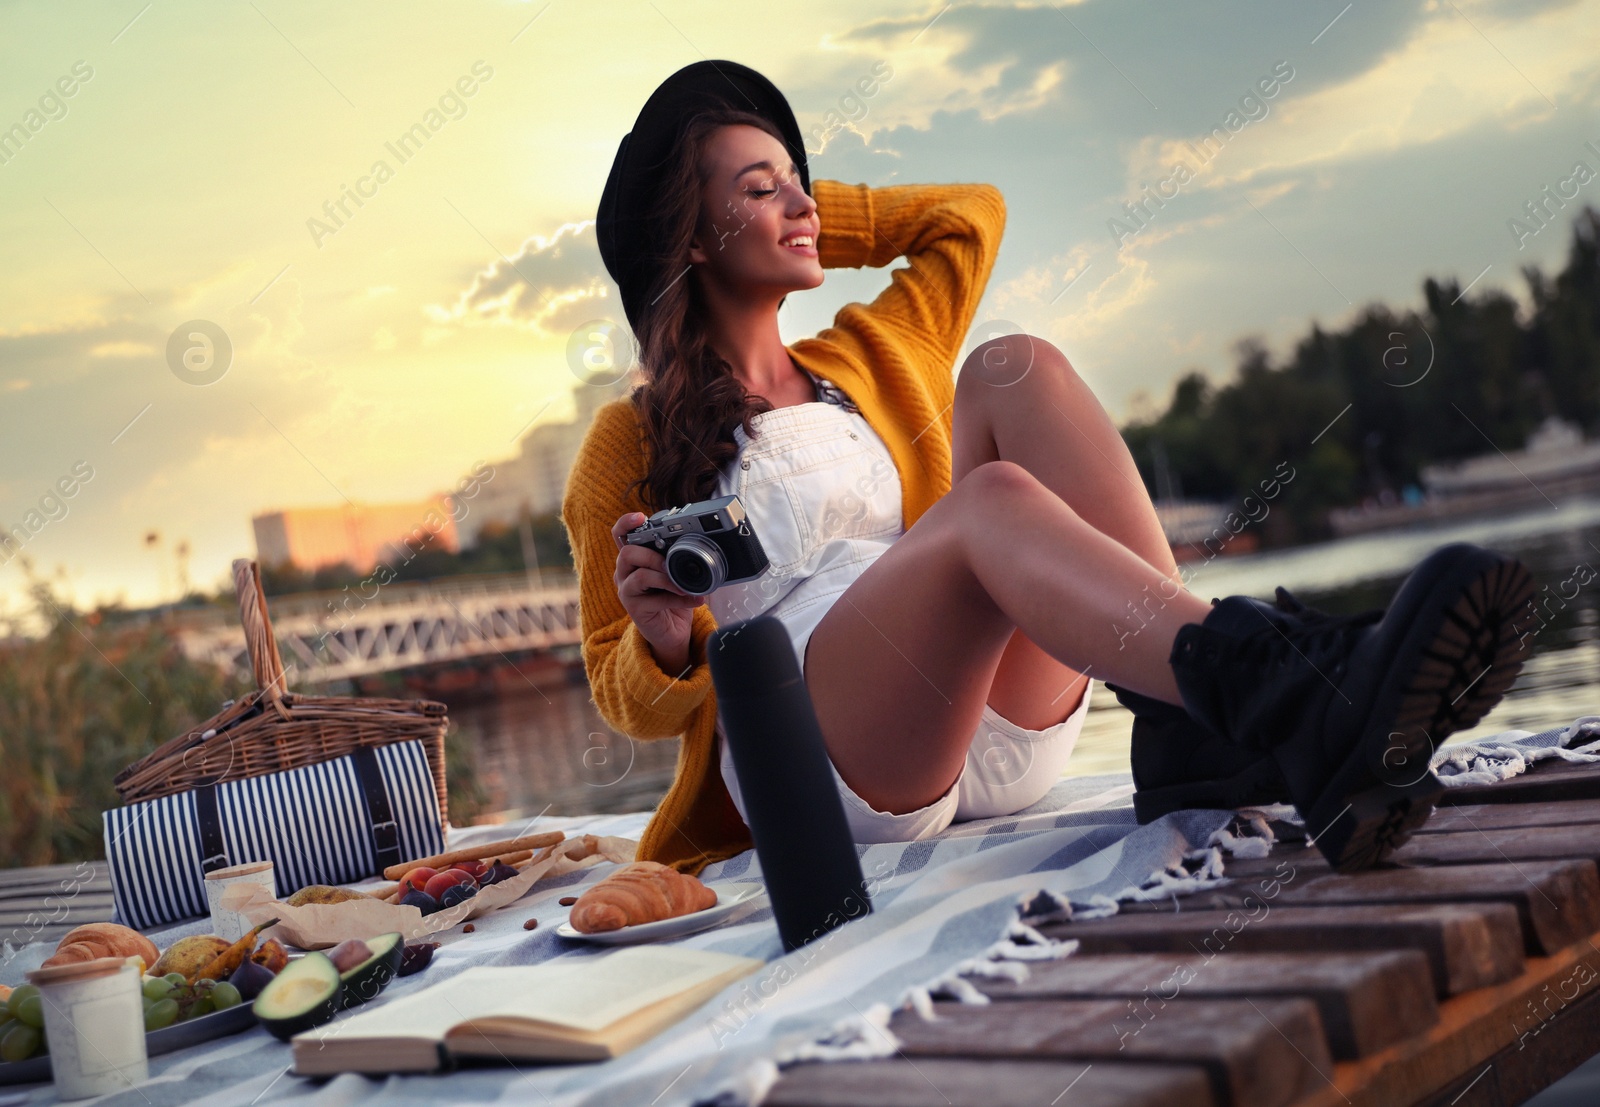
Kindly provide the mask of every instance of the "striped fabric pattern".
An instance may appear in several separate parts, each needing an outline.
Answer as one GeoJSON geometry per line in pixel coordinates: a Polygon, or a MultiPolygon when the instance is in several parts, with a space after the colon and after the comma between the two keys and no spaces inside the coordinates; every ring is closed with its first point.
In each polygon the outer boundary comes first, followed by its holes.
{"type": "MultiPolygon", "coordinates": [[[[340,884],[364,879],[377,873],[367,807],[350,756],[331,761],[218,785],[217,802],[228,865],[270,859],[280,896],[310,884],[340,884]]],[[[194,793],[185,793],[105,811],[103,818],[106,852],[113,882],[116,921],[141,929],[208,913],[194,793]]],[[[443,851],[443,837],[438,799],[421,741],[413,740],[375,749],[399,835],[402,857],[419,857],[443,851]]]]}

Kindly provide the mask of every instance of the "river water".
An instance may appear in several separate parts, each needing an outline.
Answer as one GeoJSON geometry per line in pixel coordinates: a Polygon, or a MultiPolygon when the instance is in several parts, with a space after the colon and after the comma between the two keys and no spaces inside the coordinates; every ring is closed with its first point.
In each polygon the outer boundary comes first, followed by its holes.
{"type": "MultiPolygon", "coordinates": [[[[1338,614],[1384,606],[1412,566],[1436,546],[1453,541],[1470,541],[1521,557],[1535,574],[1541,618],[1531,659],[1506,697],[1477,727],[1452,737],[1451,741],[1513,729],[1541,730],[1600,709],[1600,500],[1573,500],[1501,517],[1357,537],[1291,550],[1222,557],[1184,567],[1188,588],[1205,598],[1241,593],[1270,598],[1279,584],[1310,605],[1338,614]]],[[[451,705],[451,719],[469,740],[490,810],[498,817],[646,810],[655,806],[673,777],[678,740],[633,741],[610,730],[591,703],[586,684],[553,685],[489,701],[451,705]]],[[[1065,773],[1079,775],[1126,771],[1131,716],[1104,687],[1097,685],[1084,729],[1065,773]]]]}

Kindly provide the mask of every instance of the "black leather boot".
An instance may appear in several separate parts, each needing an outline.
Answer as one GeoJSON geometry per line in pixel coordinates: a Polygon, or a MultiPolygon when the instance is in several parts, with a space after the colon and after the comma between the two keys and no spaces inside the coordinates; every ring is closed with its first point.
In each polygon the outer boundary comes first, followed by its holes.
{"type": "Polygon", "coordinates": [[[1239,748],[1271,754],[1313,839],[1335,870],[1352,871],[1380,863],[1426,821],[1442,788],[1429,769],[1431,755],[1451,732],[1473,725],[1504,696],[1531,649],[1521,628],[1533,618],[1531,574],[1519,560],[1459,542],[1435,550],[1414,569],[1379,619],[1374,612],[1309,619],[1247,596],[1224,597],[1201,623],[1180,627],[1169,659],[1185,706],[1195,719],[1239,748]]]}
{"type": "MultiPolygon", "coordinates": [[[[1131,737],[1130,763],[1136,791],[1132,797],[1138,823],[1145,824],[1170,812],[1183,809],[1232,809],[1292,802],[1286,782],[1270,754],[1244,749],[1229,742],[1195,720],[1186,709],[1104,682],[1134,716],[1131,737]]],[[[1355,617],[1334,616],[1302,603],[1285,588],[1277,587],[1274,602],[1278,608],[1308,622],[1325,622],[1331,619],[1375,621],[1383,616],[1381,608],[1355,617]]]]}

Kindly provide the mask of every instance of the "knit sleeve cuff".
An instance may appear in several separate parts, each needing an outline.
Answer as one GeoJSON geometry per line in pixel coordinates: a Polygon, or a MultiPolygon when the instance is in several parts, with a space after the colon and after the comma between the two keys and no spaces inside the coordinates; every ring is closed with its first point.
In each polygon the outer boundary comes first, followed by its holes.
{"type": "Polygon", "coordinates": [[[709,665],[705,658],[704,642],[715,625],[708,608],[703,605],[695,610],[694,628],[691,633],[688,669],[682,673],[665,673],[655,658],[650,645],[636,624],[630,622],[617,644],[622,656],[621,672],[625,675],[628,693],[641,710],[668,719],[683,719],[701,704],[712,686],[709,665]]]}
{"type": "Polygon", "coordinates": [[[870,188],[864,184],[853,185],[826,179],[812,181],[812,195],[817,204],[821,230],[818,242],[819,263],[825,268],[859,268],[867,264],[873,245],[873,203],[870,188]]]}

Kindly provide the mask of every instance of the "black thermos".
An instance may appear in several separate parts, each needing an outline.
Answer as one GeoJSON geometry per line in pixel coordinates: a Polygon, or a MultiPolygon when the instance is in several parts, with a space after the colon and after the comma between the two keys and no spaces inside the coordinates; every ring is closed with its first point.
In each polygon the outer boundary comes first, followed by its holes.
{"type": "Polygon", "coordinates": [[[793,951],[852,918],[870,913],[870,900],[810,697],[788,633],[778,619],[765,615],[716,629],[706,644],[718,707],[758,857],[785,950],[793,951]]]}

